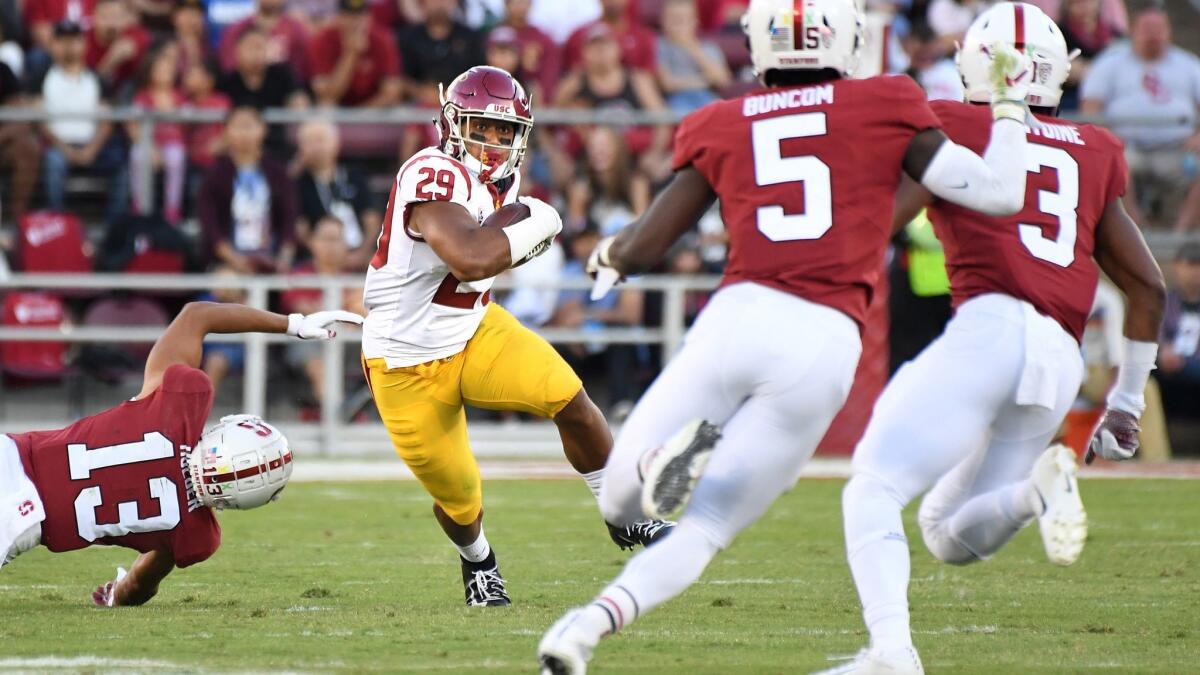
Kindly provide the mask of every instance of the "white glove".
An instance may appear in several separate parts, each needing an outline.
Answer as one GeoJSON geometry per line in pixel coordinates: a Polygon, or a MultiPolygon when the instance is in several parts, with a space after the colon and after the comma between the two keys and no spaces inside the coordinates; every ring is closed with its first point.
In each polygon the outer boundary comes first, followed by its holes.
{"type": "Polygon", "coordinates": [[[116,576],[114,580],[96,588],[92,593],[92,598],[95,605],[101,607],[113,607],[115,599],[115,591],[116,587],[125,576],[127,576],[127,571],[122,567],[118,567],[116,576]]]}
{"type": "Polygon", "coordinates": [[[311,339],[326,340],[336,336],[336,332],[331,326],[338,322],[343,322],[357,325],[361,325],[364,317],[351,312],[339,310],[317,312],[306,316],[298,313],[290,314],[288,318],[287,334],[291,336],[306,340],[311,339]]]}
{"type": "Polygon", "coordinates": [[[563,228],[560,214],[554,207],[539,199],[527,196],[518,197],[518,202],[524,204],[530,209],[530,220],[535,220],[544,227],[544,233],[539,240],[551,239],[558,235],[563,228]]]}
{"type": "Polygon", "coordinates": [[[614,240],[614,236],[609,236],[600,241],[590,255],[586,264],[586,271],[595,281],[590,298],[594,301],[602,298],[618,283],[623,279],[623,275],[611,264],[609,252],[614,240]]]}
{"type": "Polygon", "coordinates": [[[1023,123],[1031,118],[1025,99],[1033,77],[1033,63],[1026,54],[1003,42],[994,42],[987,48],[992,60],[989,75],[991,90],[991,102],[994,119],[1008,118],[1023,123]]]}

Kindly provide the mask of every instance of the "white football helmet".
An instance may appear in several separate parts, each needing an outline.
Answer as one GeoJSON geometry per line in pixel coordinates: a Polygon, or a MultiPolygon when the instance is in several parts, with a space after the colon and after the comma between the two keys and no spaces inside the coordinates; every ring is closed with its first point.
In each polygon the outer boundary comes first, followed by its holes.
{"type": "Polygon", "coordinates": [[[965,34],[964,41],[955,58],[964,84],[966,100],[973,102],[985,103],[990,101],[989,71],[991,62],[988,46],[997,42],[1005,43],[1026,54],[1033,63],[1033,77],[1025,101],[1033,107],[1057,108],[1062,95],[1062,88],[1071,70],[1071,59],[1061,30],[1042,10],[1033,5],[1020,2],[1002,2],[993,6],[977,18],[965,34]]]}
{"type": "Polygon", "coordinates": [[[855,0],[751,0],[742,19],[742,28],[747,37],[755,75],[761,79],[768,70],[808,70],[833,69],[845,76],[852,75],[857,65],[859,52],[864,40],[864,22],[855,0]]]}
{"type": "Polygon", "coordinates": [[[286,485],[292,472],[292,455],[287,440],[279,430],[253,415],[240,414],[222,417],[219,423],[205,431],[201,438],[189,455],[188,468],[196,495],[203,505],[218,509],[251,509],[275,500],[286,485]]]}

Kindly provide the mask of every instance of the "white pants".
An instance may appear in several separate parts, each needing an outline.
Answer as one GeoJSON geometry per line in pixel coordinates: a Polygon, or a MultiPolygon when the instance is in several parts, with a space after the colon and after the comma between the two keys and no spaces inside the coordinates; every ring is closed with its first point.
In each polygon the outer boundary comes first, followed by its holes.
{"type": "Polygon", "coordinates": [[[718,290],[687,335],[683,347],[641,399],[623,427],[607,465],[600,501],[605,520],[617,525],[642,519],[638,459],[647,450],[662,444],[692,419],[702,418],[722,427],[722,436],[681,520],[700,530],[716,547],[726,548],[740,531],[755,521],[781,493],[793,486],[850,390],[861,350],[858,326],[842,312],[758,284],[740,283],[718,290]]]}
{"type": "Polygon", "coordinates": [[[27,475],[14,442],[6,435],[0,435],[0,568],[18,555],[29,550],[41,542],[41,523],[45,518],[44,507],[34,485],[27,475]]]}
{"type": "Polygon", "coordinates": [[[897,373],[878,401],[867,429],[853,456],[853,474],[865,474],[879,481],[902,506],[929,489],[918,515],[927,546],[935,556],[954,563],[988,556],[995,551],[975,550],[955,552],[964,542],[945,542],[944,524],[971,498],[1025,479],[1059,427],[1079,389],[1084,367],[1077,342],[1049,318],[1036,314],[1028,304],[1007,296],[990,294],[963,303],[941,337],[897,373]],[[1042,404],[1017,403],[1032,391],[1042,404]]]}

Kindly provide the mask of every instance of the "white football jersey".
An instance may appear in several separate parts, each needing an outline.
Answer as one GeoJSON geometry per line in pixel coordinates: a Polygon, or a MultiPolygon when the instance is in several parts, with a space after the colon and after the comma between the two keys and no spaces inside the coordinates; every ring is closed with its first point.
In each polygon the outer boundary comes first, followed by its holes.
{"type": "Polygon", "coordinates": [[[365,276],[364,303],[369,312],[363,326],[362,348],[365,358],[384,358],[389,368],[411,366],[461,353],[483,319],[494,278],[471,282],[460,282],[422,237],[407,227],[411,206],[423,202],[441,200],[461,205],[481,223],[500,206],[515,202],[520,188],[520,173],[513,173],[514,181],[504,194],[494,194],[494,187],[484,184],[462,164],[433,146],[417,153],[400,168],[392,188],[377,251],[365,276]]]}

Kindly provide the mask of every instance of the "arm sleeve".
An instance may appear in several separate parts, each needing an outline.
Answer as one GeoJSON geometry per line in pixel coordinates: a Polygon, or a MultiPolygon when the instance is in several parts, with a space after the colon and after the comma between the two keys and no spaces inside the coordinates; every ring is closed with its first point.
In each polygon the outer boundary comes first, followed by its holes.
{"type": "Polygon", "coordinates": [[[947,139],[936,152],[920,181],[922,185],[937,197],[986,214],[997,216],[1010,215],[1019,211],[1024,205],[1026,177],[1026,130],[1024,125],[1009,119],[993,121],[990,141],[982,158],[970,150],[947,139]]]}

